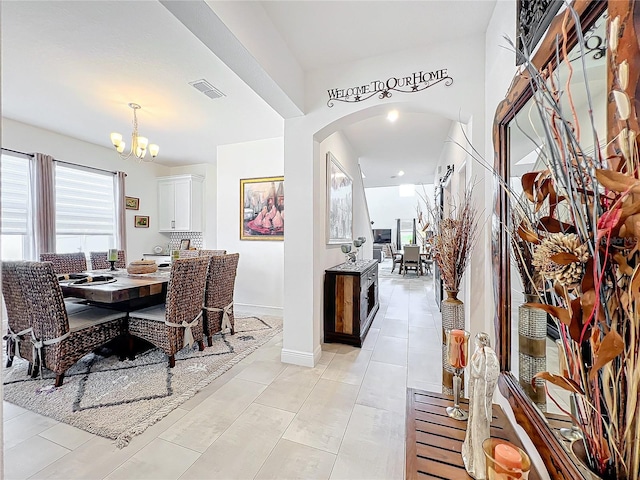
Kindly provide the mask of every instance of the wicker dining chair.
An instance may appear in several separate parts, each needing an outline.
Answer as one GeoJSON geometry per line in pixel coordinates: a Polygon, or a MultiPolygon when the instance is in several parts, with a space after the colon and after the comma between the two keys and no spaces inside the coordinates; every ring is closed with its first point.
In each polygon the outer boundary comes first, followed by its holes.
{"type": "Polygon", "coordinates": [[[202,310],[209,257],[175,259],[172,264],[166,302],[165,304],[129,312],[129,334],[144,339],[164,351],[169,357],[169,367],[175,367],[175,354],[188,345],[197,342],[200,350],[204,350],[202,320],[202,310]]]}
{"type": "Polygon", "coordinates": [[[226,254],[226,250],[210,250],[202,249],[200,250],[199,251],[199,255],[202,256],[219,256],[224,255],[226,254]]]}
{"type": "Polygon", "coordinates": [[[204,316],[204,330],[209,346],[212,346],[212,336],[229,327],[232,336],[235,333],[233,303],[235,281],[239,257],[239,253],[219,256],[212,256],[210,261],[205,293],[204,316]]]}
{"type": "Polygon", "coordinates": [[[198,257],[199,255],[198,250],[179,250],[179,258],[189,258],[198,257]]]}
{"type": "Polygon", "coordinates": [[[40,262],[50,262],[53,264],[54,272],[57,274],[63,274],[83,272],[87,270],[87,263],[85,254],[81,251],[76,253],[67,253],[63,254],[53,253],[40,253],[40,262]]]}
{"type": "MultiPolygon", "coordinates": [[[[90,258],[91,268],[94,270],[106,269],[110,269],[111,265],[108,259],[108,252],[105,251],[101,252],[90,252],[90,258]]],[[[117,260],[115,263],[115,267],[124,269],[128,267],[127,266],[125,254],[125,250],[118,250],[117,260]]]]}
{"type": "Polygon", "coordinates": [[[25,262],[2,262],[2,292],[7,312],[8,328],[5,337],[7,358],[6,367],[12,367],[14,356],[22,358],[29,362],[29,373],[31,373],[32,361],[31,328],[27,311],[27,304],[22,290],[20,286],[17,269],[18,265],[25,262]]]}
{"type": "Polygon", "coordinates": [[[126,326],[126,313],[97,307],[84,306],[73,314],[68,314],[61,289],[52,262],[21,262],[16,268],[20,286],[26,301],[31,330],[33,373],[35,378],[44,366],[56,374],[55,387],[62,386],[65,371],[85,355],[123,334],[126,326]]]}

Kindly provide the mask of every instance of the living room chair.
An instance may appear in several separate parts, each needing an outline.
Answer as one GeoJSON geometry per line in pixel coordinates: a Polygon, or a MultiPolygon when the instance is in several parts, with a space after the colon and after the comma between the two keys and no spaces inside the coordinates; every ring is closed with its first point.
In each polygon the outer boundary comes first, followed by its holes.
{"type": "Polygon", "coordinates": [[[40,253],[40,262],[50,262],[53,264],[54,272],[59,275],[62,274],[77,273],[87,271],[87,263],[85,254],[81,251],[76,253],[66,253],[62,254],[56,253],[40,253]]]}
{"type": "Polygon", "coordinates": [[[175,354],[185,347],[197,342],[200,350],[204,350],[202,314],[206,279],[209,262],[212,257],[202,257],[177,259],[172,262],[167,296],[165,304],[129,312],[129,334],[144,339],[165,352],[169,358],[169,367],[173,368],[175,364],[175,354]]]}
{"type": "Polygon", "coordinates": [[[204,310],[204,328],[209,346],[212,346],[212,336],[229,327],[231,335],[235,334],[234,321],[233,301],[235,280],[239,258],[239,253],[220,256],[212,256],[210,262],[207,277],[204,310]]]}
{"type": "Polygon", "coordinates": [[[22,290],[20,284],[17,268],[22,262],[2,262],[2,292],[7,313],[7,324],[8,322],[7,334],[5,335],[7,360],[6,365],[7,368],[12,366],[14,357],[17,356],[29,362],[29,374],[31,373],[32,361],[31,328],[27,311],[27,304],[22,290]]]}
{"type": "Polygon", "coordinates": [[[416,270],[416,273],[419,277],[421,268],[420,247],[416,245],[404,245],[404,252],[402,268],[403,274],[405,276],[408,269],[412,269],[416,270]]]}
{"type": "Polygon", "coordinates": [[[83,357],[97,348],[123,335],[126,325],[126,313],[108,309],[83,305],[77,305],[74,313],[69,314],[63,296],[54,267],[51,262],[18,262],[16,268],[19,284],[27,306],[27,314],[29,319],[32,350],[32,376],[36,378],[44,366],[56,374],[55,387],[62,386],[65,371],[83,357]]]}
{"type": "MultiPolygon", "coordinates": [[[[90,258],[91,268],[94,270],[106,269],[110,269],[111,265],[109,261],[107,260],[108,256],[108,252],[90,252],[90,258]]],[[[124,250],[118,250],[117,260],[115,263],[115,267],[119,268],[126,269],[127,267],[126,259],[124,250]]]]}

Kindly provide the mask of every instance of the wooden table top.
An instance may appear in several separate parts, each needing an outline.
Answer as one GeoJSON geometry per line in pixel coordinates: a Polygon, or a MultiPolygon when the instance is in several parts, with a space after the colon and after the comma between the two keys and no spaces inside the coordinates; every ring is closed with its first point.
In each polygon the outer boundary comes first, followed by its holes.
{"type": "MultiPolygon", "coordinates": [[[[432,479],[473,480],[466,472],[461,454],[461,449],[465,438],[467,422],[455,420],[447,416],[445,408],[453,405],[452,397],[433,392],[422,391],[415,389],[407,389],[406,479],[432,479]]],[[[508,419],[499,405],[494,404],[491,428],[491,437],[508,441],[525,450],[508,419]]],[[[538,473],[533,466],[529,476],[529,480],[540,480],[538,473]]],[[[468,400],[462,399],[459,406],[468,411],[468,400]]]]}
{"type": "Polygon", "coordinates": [[[119,269],[118,271],[101,270],[89,272],[95,275],[112,275],[116,278],[116,282],[94,285],[90,284],[72,285],[61,283],[62,290],[64,296],[82,298],[93,302],[111,304],[130,301],[158,295],[166,295],[169,278],[169,272],[157,272],[152,274],[136,275],[127,274],[126,270],[119,269]]]}

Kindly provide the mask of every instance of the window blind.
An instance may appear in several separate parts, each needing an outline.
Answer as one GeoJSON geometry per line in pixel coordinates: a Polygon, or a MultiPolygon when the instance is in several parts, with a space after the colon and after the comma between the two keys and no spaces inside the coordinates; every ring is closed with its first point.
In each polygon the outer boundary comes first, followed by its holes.
{"type": "Polygon", "coordinates": [[[30,183],[29,179],[30,171],[30,159],[2,154],[0,171],[1,179],[1,209],[2,219],[1,224],[2,234],[15,235],[27,235],[29,230],[30,198],[30,183]]]}
{"type": "Polygon", "coordinates": [[[72,235],[76,234],[89,235],[113,235],[115,228],[114,185],[113,174],[91,172],[81,168],[75,168],[56,164],[55,171],[56,206],[56,235],[72,235]]]}

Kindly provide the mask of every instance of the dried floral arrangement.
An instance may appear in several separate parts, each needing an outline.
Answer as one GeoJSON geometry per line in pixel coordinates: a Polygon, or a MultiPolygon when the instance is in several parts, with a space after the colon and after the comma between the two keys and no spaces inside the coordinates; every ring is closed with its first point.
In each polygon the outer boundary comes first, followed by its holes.
{"type": "Polygon", "coordinates": [[[434,234],[432,240],[433,256],[440,270],[440,274],[446,290],[459,292],[461,279],[468,264],[474,247],[478,238],[478,224],[479,214],[472,201],[473,187],[468,187],[464,191],[459,205],[452,204],[447,215],[437,206],[431,207],[426,197],[422,199],[426,204],[432,220],[434,234]]]}
{"type": "Polygon", "coordinates": [[[585,83],[590,125],[579,125],[569,86],[572,69],[567,53],[567,26],[571,17],[577,26],[578,43],[584,63],[584,40],[578,16],[568,7],[564,19],[564,37],[558,42],[557,61],[567,66],[570,75],[565,85],[558,85],[558,79],[552,71],[539,71],[525,58],[525,64],[532,84],[536,109],[542,121],[541,151],[545,158],[546,169],[524,175],[521,184],[532,209],[520,203],[507,184],[502,182],[510,197],[512,245],[524,283],[539,294],[541,303],[528,303],[530,307],[543,309],[557,319],[568,370],[560,375],[543,372],[536,375],[576,395],[577,416],[574,420],[583,432],[588,464],[593,471],[605,479],[640,480],[640,165],[635,131],[630,130],[631,101],[627,93],[629,70],[627,63],[618,61],[619,17],[610,19],[608,42],[608,60],[614,75],[614,90],[610,93],[615,102],[619,132],[602,153],[598,147],[592,154],[582,148],[583,144],[601,145],[592,116],[593,111],[587,78],[585,83]],[[569,111],[562,110],[562,96],[568,97],[569,111]],[[593,141],[581,142],[583,133],[593,141]],[[537,274],[542,278],[542,282],[533,279],[537,274]]]}

